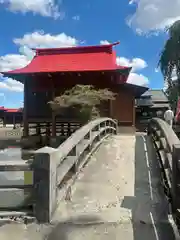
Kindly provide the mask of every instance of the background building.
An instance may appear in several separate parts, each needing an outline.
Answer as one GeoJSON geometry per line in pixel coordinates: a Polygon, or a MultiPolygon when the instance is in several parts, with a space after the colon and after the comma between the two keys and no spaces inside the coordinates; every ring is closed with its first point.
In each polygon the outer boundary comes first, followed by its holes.
{"type": "Polygon", "coordinates": [[[153,117],[158,117],[162,118],[164,117],[164,113],[168,108],[170,105],[167,97],[164,91],[160,89],[158,90],[149,90],[144,93],[140,96],[141,97],[136,99],[136,126],[141,129],[143,126],[143,128],[147,126],[147,121],[153,117]]]}

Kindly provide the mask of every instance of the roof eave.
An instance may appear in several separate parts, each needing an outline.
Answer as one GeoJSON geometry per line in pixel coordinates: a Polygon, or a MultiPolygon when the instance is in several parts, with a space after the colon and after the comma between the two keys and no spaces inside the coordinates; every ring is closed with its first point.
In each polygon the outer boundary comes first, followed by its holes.
{"type": "MultiPolygon", "coordinates": [[[[1,74],[5,77],[14,78],[19,81],[17,77],[28,75],[36,74],[40,74],[55,73],[61,73],[70,72],[72,71],[63,71],[57,72],[59,71],[53,72],[26,72],[22,71],[24,72],[21,71],[25,69],[23,68],[13,71],[5,72],[1,72],[1,74]]],[[[95,70],[91,70],[85,69],[84,71],[80,70],[74,71],[73,72],[99,72],[97,71],[107,72],[116,71],[122,73],[122,71],[127,71],[128,69],[128,74],[130,73],[131,69],[132,68],[126,67],[122,67],[118,68],[102,69],[95,70]]]]}
{"type": "Polygon", "coordinates": [[[137,85],[129,83],[127,83],[127,82],[123,84],[125,87],[131,89],[133,91],[135,98],[136,98],[140,97],[143,93],[149,89],[148,87],[144,86],[137,85]]]}
{"type": "MultiPolygon", "coordinates": [[[[84,46],[75,46],[60,48],[55,48],[57,51],[60,50],[69,50],[73,49],[71,50],[76,49],[88,49],[97,48],[112,47],[120,44],[120,41],[118,41],[113,43],[107,44],[98,45],[84,46]]],[[[53,49],[54,51],[54,48],[31,48],[33,51],[39,52],[37,51],[42,51],[46,50],[47,51],[51,51],[53,49]]]]}

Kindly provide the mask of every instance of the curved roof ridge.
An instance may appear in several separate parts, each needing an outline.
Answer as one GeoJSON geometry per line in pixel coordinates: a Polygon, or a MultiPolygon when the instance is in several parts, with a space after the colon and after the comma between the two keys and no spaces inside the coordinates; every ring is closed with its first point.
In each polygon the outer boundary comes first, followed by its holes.
{"type": "Polygon", "coordinates": [[[36,50],[36,54],[29,64],[25,67],[7,72],[2,72],[5,76],[9,76],[13,74],[26,74],[54,72],[70,72],[93,71],[108,71],[113,70],[111,71],[122,69],[127,69],[130,67],[118,66],[116,62],[116,52],[111,48],[116,45],[120,43],[118,42],[115,43],[95,46],[84,46],[68,48],[64,48],[44,49],[36,50]]]}
{"type": "Polygon", "coordinates": [[[32,48],[32,50],[37,50],[39,51],[44,50],[48,50],[50,51],[55,49],[59,50],[74,49],[84,49],[97,48],[110,47],[120,44],[120,43],[118,40],[117,42],[106,44],[94,45],[82,46],[84,45],[74,46],[65,47],[53,48],[32,48]]]}

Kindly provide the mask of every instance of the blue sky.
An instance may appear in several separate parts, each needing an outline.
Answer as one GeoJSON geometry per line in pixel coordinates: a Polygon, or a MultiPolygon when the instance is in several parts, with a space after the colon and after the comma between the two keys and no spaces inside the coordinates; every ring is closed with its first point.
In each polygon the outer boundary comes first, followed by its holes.
{"type": "MultiPolygon", "coordinates": [[[[145,0],[136,0],[132,1],[124,0],[95,0],[60,0],[0,0],[0,16],[1,28],[0,41],[0,71],[7,71],[25,66],[31,59],[34,53],[29,49],[32,47],[54,47],[82,45],[97,45],[105,41],[104,43],[120,41],[120,45],[116,46],[117,57],[117,63],[123,65],[128,65],[133,67],[129,81],[135,84],[149,85],[150,88],[164,88],[163,79],[161,73],[156,69],[160,52],[163,46],[167,36],[164,32],[165,27],[172,23],[175,20],[179,18],[180,2],[176,0],[172,10],[172,14],[169,14],[171,6],[168,0],[153,0],[149,1],[145,0]]],[[[3,105],[7,107],[17,107],[22,105],[23,99],[23,86],[19,83],[11,79],[5,79],[0,77],[0,106],[3,105]]]]}

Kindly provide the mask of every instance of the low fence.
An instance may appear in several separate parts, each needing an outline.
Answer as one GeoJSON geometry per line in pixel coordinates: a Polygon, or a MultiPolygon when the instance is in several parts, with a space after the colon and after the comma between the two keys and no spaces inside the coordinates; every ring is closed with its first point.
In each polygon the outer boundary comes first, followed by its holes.
{"type": "MultiPolygon", "coordinates": [[[[68,137],[83,125],[79,122],[74,122],[67,120],[69,121],[66,121],[56,122],[56,135],[59,136],[59,135],[63,137],[68,137]]],[[[37,123],[29,124],[29,135],[51,135],[52,133],[52,123],[48,123],[49,122],[45,123],[37,123]]]]}
{"type": "Polygon", "coordinates": [[[23,133],[22,128],[15,129],[1,128],[0,129],[0,140],[13,139],[20,139],[22,137],[23,133]]]}
{"type": "Polygon", "coordinates": [[[23,191],[25,195],[25,200],[18,206],[0,206],[0,216],[5,213],[5,211],[14,211],[14,214],[17,214],[17,211],[25,211],[35,216],[39,222],[50,222],[52,218],[53,214],[62,198],[65,197],[68,189],[68,179],[76,176],[79,170],[86,163],[88,158],[97,146],[107,137],[111,134],[117,134],[117,122],[109,118],[101,118],[90,122],[75,132],[56,149],[48,147],[45,147],[37,150],[34,154],[34,159],[30,161],[0,161],[0,172],[10,172],[21,171],[26,172],[26,183],[8,184],[0,185],[1,194],[5,191],[11,191],[16,190],[23,191]],[[29,173],[29,180],[27,177],[27,173],[29,173]]]}
{"type": "Polygon", "coordinates": [[[149,122],[148,129],[148,135],[150,135],[151,136],[153,141],[159,158],[163,182],[166,192],[166,194],[171,204],[173,214],[178,225],[180,224],[180,141],[177,136],[173,130],[164,120],[158,118],[154,118],[149,122]]]}

